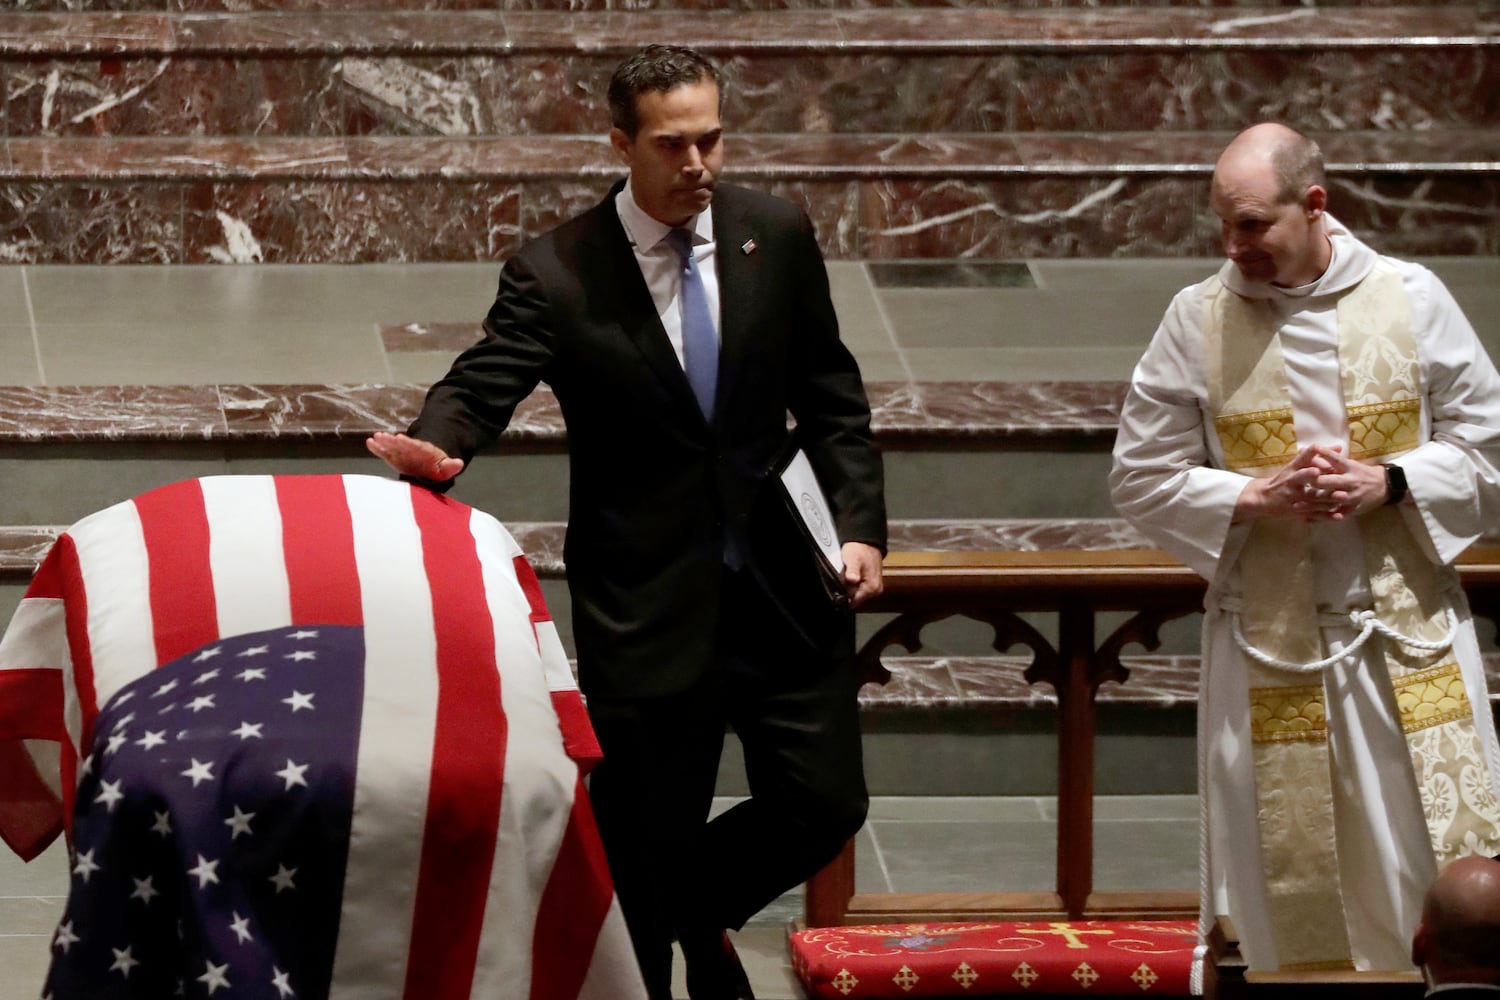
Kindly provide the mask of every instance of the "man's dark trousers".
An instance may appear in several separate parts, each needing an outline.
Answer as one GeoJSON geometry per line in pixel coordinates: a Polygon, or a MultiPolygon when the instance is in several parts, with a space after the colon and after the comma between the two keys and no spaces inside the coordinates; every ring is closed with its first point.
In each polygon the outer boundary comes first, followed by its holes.
{"type": "Polygon", "coordinates": [[[749,573],[727,570],[719,609],[718,660],[689,691],[647,700],[590,701],[589,709],[605,758],[590,778],[590,793],[624,913],[652,1000],[670,999],[671,940],[681,921],[712,928],[738,928],[765,905],[819,870],[861,826],[867,809],[852,658],[812,651],[765,595],[749,573]],[[733,727],[742,744],[751,796],[704,826],[710,808],[726,726],[733,727]]]}

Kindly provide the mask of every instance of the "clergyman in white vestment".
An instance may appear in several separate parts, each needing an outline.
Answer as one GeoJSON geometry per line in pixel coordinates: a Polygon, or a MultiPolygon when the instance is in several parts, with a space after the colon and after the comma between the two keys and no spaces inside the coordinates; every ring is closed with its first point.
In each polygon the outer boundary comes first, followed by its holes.
{"type": "Polygon", "coordinates": [[[1500,376],[1445,286],[1422,266],[1379,255],[1327,214],[1322,159],[1315,144],[1282,125],[1263,124],[1240,133],[1216,164],[1210,203],[1222,221],[1227,261],[1214,277],[1178,292],[1136,370],[1122,413],[1110,483],[1113,501],[1131,523],[1207,579],[1199,724],[1199,778],[1204,820],[1203,930],[1228,915],[1251,969],[1411,969],[1409,948],[1424,892],[1442,865],[1460,856],[1500,854],[1500,755],[1475,632],[1452,561],[1500,520],[1500,376]]]}

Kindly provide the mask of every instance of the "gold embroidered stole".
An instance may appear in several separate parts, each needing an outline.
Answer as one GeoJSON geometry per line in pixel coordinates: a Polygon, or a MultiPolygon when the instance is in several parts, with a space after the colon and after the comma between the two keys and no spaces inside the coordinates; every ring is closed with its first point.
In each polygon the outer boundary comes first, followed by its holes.
{"type": "MultiPolygon", "coordinates": [[[[1327,715],[1330,698],[1320,672],[1294,673],[1268,667],[1248,657],[1250,715],[1261,850],[1271,922],[1281,968],[1346,968],[1352,965],[1337,858],[1327,715]]],[[[1461,674],[1451,649],[1424,654],[1382,637],[1371,637],[1385,656],[1364,659],[1370,669],[1387,671],[1398,708],[1438,861],[1500,845],[1500,819],[1461,674]]],[[[1270,303],[1240,297],[1216,282],[1206,298],[1204,317],[1209,402],[1228,469],[1269,477],[1299,451],[1277,325],[1270,303]]],[[[1383,261],[1337,307],[1338,350],[1351,456],[1366,462],[1400,454],[1418,445],[1422,400],[1420,370],[1408,304],[1399,274],[1383,261]]],[[[1279,660],[1308,665],[1326,657],[1316,605],[1308,523],[1267,518],[1254,524],[1239,559],[1242,603],[1238,621],[1245,643],[1279,660]]],[[[1452,569],[1428,561],[1395,508],[1383,508],[1360,517],[1359,528],[1377,619],[1396,632],[1421,641],[1440,641],[1448,632],[1458,582],[1452,569]]]]}

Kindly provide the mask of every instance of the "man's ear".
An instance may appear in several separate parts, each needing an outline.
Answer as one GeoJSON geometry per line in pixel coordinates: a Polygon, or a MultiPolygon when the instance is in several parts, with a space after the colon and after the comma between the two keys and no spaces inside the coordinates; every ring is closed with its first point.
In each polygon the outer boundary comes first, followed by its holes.
{"type": "Polygon", "coordinates": [[[621,128],[611,128],[609,135],[610,142],[620,160],[628,167],[631,161],[631,155],[632,141],[621,128]]]}
{"type": "Polygon", "coordinates": [[[1307,188],[1304,197],[1304,208],[1310,220],[1316,220],[1326,211],[1327,197],[1326,189],[1319,185],[1312,185],[1307,188]]]}
{"type": "Polygon", "coordinates": [[[1414,932],[1411,947],[1411,960],[1416,967],[1420,968],[1426,965],[1425,955],[1427,948],[1427,941],[1428,933],[1424,924],[1419,922],[1414,932]]]}

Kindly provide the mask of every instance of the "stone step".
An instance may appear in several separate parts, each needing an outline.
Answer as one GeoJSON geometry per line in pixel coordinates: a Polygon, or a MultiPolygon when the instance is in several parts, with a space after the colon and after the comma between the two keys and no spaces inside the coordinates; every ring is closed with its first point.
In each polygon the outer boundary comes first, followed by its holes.
{"type": "MultiPolygon", "coordinates": [[[[1025,518],[982,519],[899,519],[890,524],[890,551],[1044,551],[1066,549],[1103,550],[1149,548],[1147,540],[1119,518],[1070,519],[1066,518],[1025,518]]],[[[0,583],[13,584],[27,581],[55,539],[68,528],[64,525],[0,525],[0,583]]],[[[564,573],[562,556],[565,525],[562,521],[534,522],[517,521],[505,525],[541,579],[561,579],[564,573]]]]}
{"type": "MultiPolygon", "coordinates": [[[[598,200],[621,170],[602,136],[467,137],[261,137],[11,138],[0,143],[0,256],[12,263],[127,263],[476,261],[504,259],[523,242],[598,200]]],[[[1054,134],[1032,133],[869,135],[769,134],[737,136],[724,177],[789,197],[809,210],[829,259],[1196,257],[1216,255],[1219,235],[1207,204],[1207,179],[1229,132],[1054,134]]],[[[1331,204],[1347,224],[1397,256],[1500,254],[1500,129],[1316,132],[1330,164],[1331,204]]]]}
{"type": "Polygon", "coordinates": [[[686,19],[677,10],[305,10],[217,12],[151,10],[0,13],[0,60],[5,63],[7,135],[597,134],[606,130],[605,82],[624,53],[664,37],[701,48],[726,66],[726,118],[735,132],[931,132],[1232,130],[1268,117],[1312,129],[1491,127],[1500,119],[1493,92],[1500,19],[1486,6],[1453,4],[1307,9],[1276,5],[1021,8],[1001,5],[898,9],[847,5],[781,9],[782,3],[723,3],[686,19]]]}
{"type": "MultiPolygon", "coordinates": [[[[368,455],[362,442],[369,432],[407,427],[420,405],[425,389],[416,385],[0,387],[0,524],[64,523],[164,483],[199,475],[234,473],[381,473],[385,468],[368,455]]],[[[888,508],[892,517],[1102,517],[1114,514],[1103,487],[1124,384],[1116,382],[944,383],[869,383],[876,435],[886,454],[888,508]],[[1034,474],[1038,452],[1048,455],[1050,478],[1034,474]]],[[[567,511],[567,464],[561,415],[551,394],[542,390],[524,402],[493,456],[485,456],[460,481],[454,495],[507,521],[563,520],[567,511]]]]}

